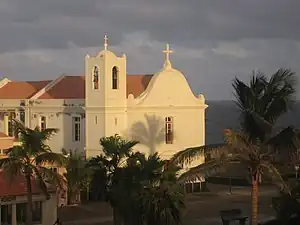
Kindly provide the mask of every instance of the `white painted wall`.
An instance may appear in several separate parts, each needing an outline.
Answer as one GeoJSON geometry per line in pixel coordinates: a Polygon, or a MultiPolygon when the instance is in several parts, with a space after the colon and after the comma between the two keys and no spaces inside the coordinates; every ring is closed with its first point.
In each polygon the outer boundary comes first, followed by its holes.
{"type": "MultiPolygon", "coordinates": [[[[48,142],[49,145],[54,152],[61,152],[61,148],[70,149],[77,149],[80,151],[84,151],[85,141],[85,113],[83,108],[84,104],[84,100],[50,100],[38,100],[32,105],[27,104],[25,111],[25,125],[31,128],[35,128],[36,126],[40,126],[40,120],[42,116],[46,117],[47,128],[54,128],[58,129],[58,133],[54,135],[48,142]],[[74,142],[72,136],[72,116],[81,116],[81,138],[80,142],[74,142]]],[[[1,110],[15,109],[17,112],[20,105],[20,100],[5,100],[1,110]]],[[[3,120],[1,120],[0,126],[0,131],[4,133],[4,127],[3,120]]]]}

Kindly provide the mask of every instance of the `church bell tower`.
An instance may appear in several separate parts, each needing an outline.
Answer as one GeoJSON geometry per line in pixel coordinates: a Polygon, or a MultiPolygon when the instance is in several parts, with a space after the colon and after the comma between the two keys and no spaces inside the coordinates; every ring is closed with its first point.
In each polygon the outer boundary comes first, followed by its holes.
{"type": "Polygon", "coordinates": [[[86,54],[85,61],[85,96],[86,118],[86,149],[87,155],[93,156],[98,155],[101,151],[99,143],[99,139],[104,136],[110,136],[116,134],[122,134],[126,127],[126,100],[127,96],[126,91],[126,57],[123,53],[122,57],[117,57],[113,52],[108,49],[108,39],[106,34],[104,40],[104,49],[95,56],[93,57],[86,54]]]}

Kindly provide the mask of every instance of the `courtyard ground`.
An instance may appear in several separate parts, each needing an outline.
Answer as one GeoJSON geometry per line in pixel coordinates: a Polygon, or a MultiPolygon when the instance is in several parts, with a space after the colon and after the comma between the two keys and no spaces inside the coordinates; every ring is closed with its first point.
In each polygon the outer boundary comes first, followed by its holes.
{"type": "MultiPolygon", "coordinates": [[[[197,224],[206,225],[218,225],[222,224],[220,220],[219,213],[220,210],[236,208],[241,208],[245,215],[250,216],[250,200],[251,202],[250,193],[250,187],[232,187],[232,194],[228,194],[228,186],[218,185],[209,185],[210,193],[189,195],[186,200],[186,209],[184,213],[183,222],[184,225],[193,225],[197,224]]],[[[59,209],[59,216],[64,225],[112,225],[112,212],[109,206],[104,203],[90,203],[88,204],[83,204],[78,206],[66,207],[59,209]]],[[[274,213],[271,207],[271,203],[272,197],[277,195],[277,189],[269,186],[267,187],[261,187],[260,192],[260,221],[263,221],[273,217],[274,213]]]]}

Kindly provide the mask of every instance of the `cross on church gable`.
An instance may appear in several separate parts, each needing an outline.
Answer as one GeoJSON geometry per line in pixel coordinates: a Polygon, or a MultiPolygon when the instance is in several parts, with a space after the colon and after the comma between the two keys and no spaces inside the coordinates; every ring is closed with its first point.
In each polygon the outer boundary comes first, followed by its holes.
{"type": "Polygon", "coordinates": [[[166,44],[166,49],[162,51],[164,52],[162,53],[165,53],[165,57],[166,61],[169,61],[170,55],[171,54],[173,53],[173,50],[170,49],[169,44],[166,44]]]}

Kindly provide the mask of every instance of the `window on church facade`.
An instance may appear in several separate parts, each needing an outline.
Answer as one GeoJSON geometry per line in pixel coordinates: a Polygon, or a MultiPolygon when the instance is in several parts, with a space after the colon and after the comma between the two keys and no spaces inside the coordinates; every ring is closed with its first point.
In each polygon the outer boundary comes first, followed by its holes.
{"type": "Polygon", "coordinates": [[[81,122],[81,118],[79,117],[73,117],[72,120],[72,133],[73,141],[78,142],[80,141],[81,134],[80,136],[81,130],[80,124],[81,122]]]}
{"type": "Polygon", "coordinates": [[[41,131],[44,131],[45,130],[47,126],[46,121],[47,123],[46,118],[45,116],[42,116],[40,120],[40,127],[41,131]]]}
{"type": "Polygon", "coordinates": [[[165,120],[165,140],[166,144],[173,144],[173,137],[174,139],[173,130],[173,117],[166,117],[165,120]]]}
{"type": "Polygon", "coordinates": [[[23,100],[21,100],[20,103],[19,118],[22,123],[25,124],[25,110],[24,109],[25,105],[25,101],[23,100]]]}
{"type": "Polygon", "coordinates": [[[118,89],[118,78],[119,80],[118,74],[119,72],[117,67],[115,65],[112,70],[112,89],[118,89]]]}
{"type": "Polygon", "coordinates": [[[14,119],[16,119],[16,113],[14,112],[8,112],[8,136],[15,136],[13,124],[14,119]]]}
{"type": "Polygon", "coordinates": [[[93,89],[97,90],[98,88],[99,90],[99,71],[97,66],[94,66],[93,75],[93,89]]]}
{"type": "Polygon", "coordinates": [[[25,123],[25,113],[24,109],[21,109],[19,112],[20,120],[24,125],[25,123]]]}

